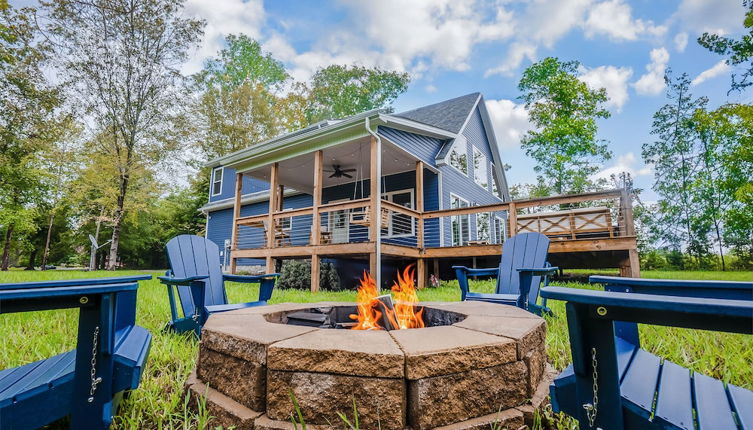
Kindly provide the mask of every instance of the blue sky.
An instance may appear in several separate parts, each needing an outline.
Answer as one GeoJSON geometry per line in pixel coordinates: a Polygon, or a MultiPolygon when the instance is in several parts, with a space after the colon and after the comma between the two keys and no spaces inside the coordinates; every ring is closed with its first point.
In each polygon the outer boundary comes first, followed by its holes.
{"type": "MultiPolygon", "coordinates": [[[[583,63],[581,78],[591,85],[608,89],[612,117],[600,122],[600,137],[608,141],[615,158],[607,162],[602,175],[625,170],[632,172],[638,187],[646,188],[645,200],[656,198],[650,188],[654,177],[649,166],[642,164],[639,147],[652,138],[649,133],[653,113],[665,103],[663,73],[668,66],[676,73],[686,72],[694,81],[693,94],[708,96],[713,107],[728,101],[750,102],[749,94],[726,96],[731,72],[718,56],[701,48],[695,40],[704,31],[740,35],[744,11],[740,0],[527,0],[407,0],[333,1],[186,0],[186,13],[207,20],[205,39],[183,71],[196,72],[204,60],[218,51],[226,34],[244,33],[261,41],[265,49],[284,62],[295,78],[305,80],[319,67],[334,64],[358,64],[407,71],[413,77],[409,90],[394,103],[395,110],[401,111],[476,91],[483,93],[494,122],[503,160],[513,166],[507,175],[510,183],[535,182],[534,163],[519,148],[519,138],[529,127],[523,107],[518,103],[517,83],[524,68],[548,55],[583,63]]],[[[30,0],[10,1],[29,4],[30,0]]]]}

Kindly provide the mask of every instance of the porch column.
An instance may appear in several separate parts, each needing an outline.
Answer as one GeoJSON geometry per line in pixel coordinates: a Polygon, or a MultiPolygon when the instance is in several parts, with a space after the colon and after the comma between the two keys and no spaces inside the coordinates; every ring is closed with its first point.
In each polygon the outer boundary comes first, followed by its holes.
{"type": "Polygon", "coordinates": [[[234,200],[233,222],[231,239],[230,254],[230,270],[231,274],[236,274],[237,262],[234,255],[236,250],[238,249],[238,228],[237,221],[240,216],[243,173],[237,173],[236,178],[234,200]]]}
{"type": "MultiPolygon", "coordinates": [[[[421,253],[424,247],[424,222],[423,218],[424,204],[424,178],[423,174],[424,164],[422,161],[417,161],[416,164],[415,192],[416,196],[416,206],[415,208],[419,215],[416,221],[417,223],[417,247],[421,253]]],[[[417,283],[418,288],[425,288],[426,286],[427,277],[426,262],[424,258],[419,258],[417,261],[417,283]]]]}
{"type": "MultiPolygon", "coordinates": [[[[275,234],[275,229],[274,214],[278,207],[277,198],[277,194],[279,182],[279,163],[275,163],[271,165],[270,173],[269,204],[267,226],[267,248],[269,249],[274,248],[275,234]]],[[[266,256],[266,273],[272,273],[275,271],[275,260],[270,256],[266,256]]]]}
{"type": "Polygon", "coordinates": [[[370,227],[369,236],[370,240],[374,245],[374,251],[370,257],[370,272],[375,279],[378,291],[381,290],[381,208],[381,140],[373,136],[370,140],[370,227]]]}
{"type": "MultiPolygon", "coordinates": [[[[323,151],[319,150],[314,153],[314,176],[313,180],[314,186],[313,194],[312,215],[311,245],[315,247],[320,244],[321,235],[320,228],[321,224],[320,220],[319,207],[321,205],[322,195],[323,167],[323,151]]],[[[311,264],[311,292],[317,292],[320,288],[320,259],[315,248],[312,253],[311,264]]]]}
{"type": "Polygon", "coordinates": [[[515,202],[511,201],[509,204],[509,208],[508,213],[509,222],[508,237],[511,237],[517,234],[517,211],[515,202]]]}

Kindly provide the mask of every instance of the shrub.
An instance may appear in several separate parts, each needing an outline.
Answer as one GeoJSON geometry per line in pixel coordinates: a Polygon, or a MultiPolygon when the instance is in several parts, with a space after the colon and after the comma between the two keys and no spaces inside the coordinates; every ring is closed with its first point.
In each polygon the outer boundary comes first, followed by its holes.
{"type": "MultiPolygon", "coordinates": [[[[310,260],[285,260],[282,265],[281,276],[278,282],[278,288],[288,289],[310,290],[311,284],[311,264],[310,260]]],[[[340,280],[333,263],[325,262],[320,262],[320,289],[328,291],[341,291],[341,287],[340,280]]]]}

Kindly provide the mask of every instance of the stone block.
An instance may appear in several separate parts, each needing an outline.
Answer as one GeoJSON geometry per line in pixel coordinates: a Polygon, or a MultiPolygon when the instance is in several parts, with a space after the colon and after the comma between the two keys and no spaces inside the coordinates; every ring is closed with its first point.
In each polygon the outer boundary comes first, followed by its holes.
{"type": "Polygon", "coordinates": [[[234,428],[238,430],[255,430],[254,421],[263,414],[246,407],[217,391],[207,386],[198,379],[195,374],[191,374],[185,385],[186,390],[190,396],[190,406],[195,411],[199,412],[199,405],[203,402],[207,412],[212,418],[209,423],[209,427],[213,428],[221,426],[225,428],[234,428]]]}
{"type": "Polygon", "coordinates": [[[523,360],[525,362],[527,369],[527,389],[528,396],[533,396],[533,395],[543,376],[547,362],[546,352],[543,345],[536,347],[527,352],[523,360]]]}
{"type": "Polygon", "coordinates": [[[404,354],[387,331],[329,330],[317,330],[275,343],[268,348],[268,369],[291,371],[302,371],[357,376],[395,378],[402,378],[404,374],[404,354]]]}
{"type": "Polygon", "coordinates": [[[287,420],[295,410],[289,394],[291,390],[294,394],[307,423],[321,425],[340,423],[338,412],[344,413],[352,420],[354,399],[357,408],[362,428],[367,429],[377,428],[379,422],[383,430],[402,430],[405,425],[406,389],[404,379],[376,378],[302,372],[292,372],[269,370],[267,374],[267,416],[274,420],[287,420]]]}
{"type": "Polygon", "coordinates": [[[436,376],[447,375],[473,369],[485,368],[511,362],[516,360],[516,343],[509,339],[480,332],[452,326],[439,326],[413,330],[399,330],[389,332],[399,345],[405,354],[406,378],[412,380],[436,376]]]}
{"type": "Polygon", "coordinates": [[[266,369],[261,365],[251,361],[247,361],[206,348],[201,346],[197,366],[197,374],[200,379],[214,389],[222,393],[243,405],[254,410],[263,411],[265,407],[265,397],[266,369]]]}
{"type": "Polygon", "coordinates": [[[526,366],[521,360],[488,368],[472,370],[455,374],[409,381],[408,416],[409,424],[419,430],[430,429],[490,414],[523,404],[526,399],[526,366]]]}
{"type": "MultiPolygon", "coordinates": [[[[494,335],[502,336],[513,339],[517,342],[518,356],[518,360],[522,359],[533,347],[544,344],[546,335],[546,323],[544,319],[539,317],[531,318],[512,318],[489,316],[479,316],[474,314],[468,317],[464,320],[454,325],[456,326],[494,335]]],[[[502,307],[504,305],[495,305],[502,307]]]]}
{"type": "Polygon", "coordinates": [[[524,426],[524,417],[522,412],[516,409],[512,408],[495,413],[471,419],[457,423],[435,428],[434,430],[479,430],[502,429],[517,430],[524,426]]]}

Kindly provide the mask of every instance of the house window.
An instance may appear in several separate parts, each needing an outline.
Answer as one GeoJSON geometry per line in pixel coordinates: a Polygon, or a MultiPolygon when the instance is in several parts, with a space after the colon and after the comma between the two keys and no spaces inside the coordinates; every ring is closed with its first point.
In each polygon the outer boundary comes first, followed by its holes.
{"type": "Polygon", "coordinates": [[[218,167],[213,170],[212,185],[212,196],[220,195],[222,191],[222,185],[224,169],[223,167],[218,167]]]}
{"type": "Polygon", "coordinates": [[[502,199],[498,184],[498,179],[494,164],[492,162],[491,166],[492,178],[492,190],[493,194],[501,199],[502,199]]]}
{"type": "Polygon", "coordinates": [[[486,158],[484,154],[477,148],[473,146],[473,167],[474,179],[476,183],[485,189],[488,189],[488,167],[486,158]]]}
{"type": "MultiPolygon", "coordinates": [[[[384,237],[394,237],[411,236],[415,235],[414,228],[414,222],[413,218],[407,215],[395,212],[391,212],[391,216],[387,228],[380,229],[384,237]]],[[[383,193],[383,199],[408,208],[413,208],[413,189],[402,190],[383,193]]]]}
{"type": "Polygon", "coordinates": [[[477,231],[477,240],[480,241],[491,242],[490,219],[490,213],[480,213],[476,215],[477,231]]]}
{"type": "Polygon", "coordinates": [[[504,219],[501,217],[494,217],[494,225],[495,243],[502,244],[505,240],[506,236],[505,232],[505,228],[506,224],[504,219]]]}
{"type": "Polygon", "coordinates": [[[468,174],[467,157],[467,148],[466,141],[463,139],[457,138],[454,143],[450,152],[449,157],[449,164],[461,172],[466,175],[468,174]]]}
{"type": "MultiPolygon", "coordinates": [[[[287,217],[285,218],[280,218],[279,221],[279,225],[282,231],[286,232],[290,232],[292,228],[292,217],[287,217]]],[[[283,210],[283,212],[292,210],[292,208],[288,208],[283,210]]]]}
{"type": "MultiPolygon", "coordinates": [[[[459,246],[466,245],[470,238],[469,219],[469,215],[464,215],[451,216],[452,246],[459,246]]],[[[452,209],[464,208],[469,206],[469,202],[455,195],[451,194],[450,199],[452,209]]]]}

